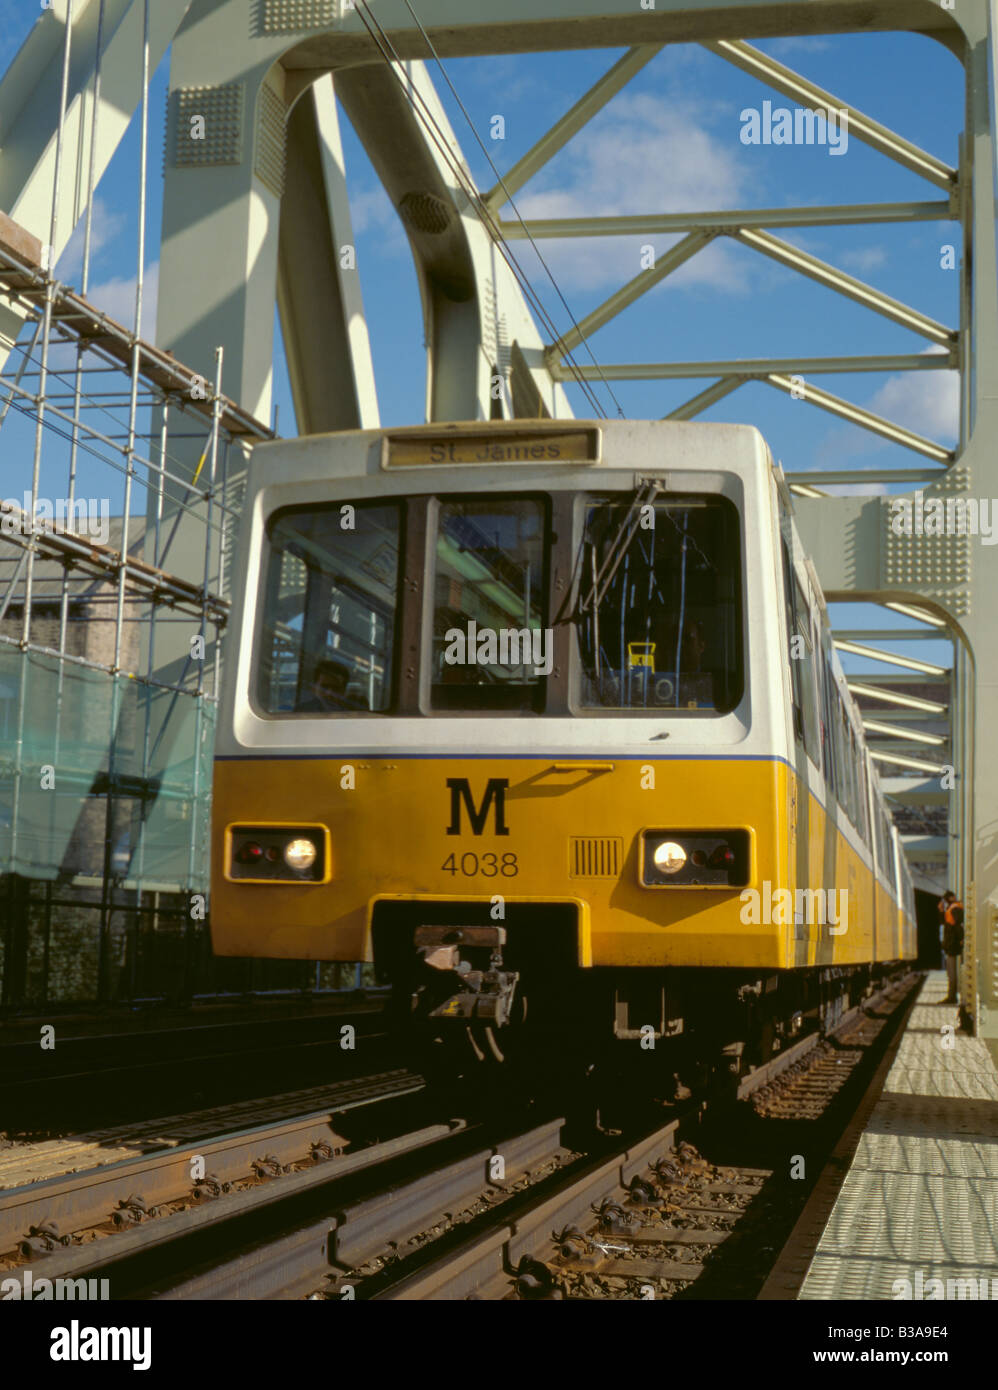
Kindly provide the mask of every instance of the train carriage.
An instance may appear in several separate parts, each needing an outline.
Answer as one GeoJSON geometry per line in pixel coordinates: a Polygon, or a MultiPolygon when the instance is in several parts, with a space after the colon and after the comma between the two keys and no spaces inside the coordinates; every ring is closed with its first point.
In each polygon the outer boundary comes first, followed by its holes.
{"type": "Polygon", "coordinates": [[[619,1042],[656,1037],[663,1052],[761,1059],[811,1013],[826,1026],[890,964],[916,954],[911,885],[831,638],[820,589],[794,529],[791,498],[761,436],[752,427],[675,423],[529,420],[353,432],[262,444],[252,454],[238,563],[245,582],[230,619],[214,777],[211,933],[216,954],[371,961],[392,985],[399,1020],[485,1039],[496,1054],[550,1020],[619,1042]]]}

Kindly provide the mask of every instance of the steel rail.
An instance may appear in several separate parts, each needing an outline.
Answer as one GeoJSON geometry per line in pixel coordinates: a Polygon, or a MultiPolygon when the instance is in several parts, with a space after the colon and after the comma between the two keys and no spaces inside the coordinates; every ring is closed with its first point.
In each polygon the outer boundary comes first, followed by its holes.
{"type": "Polygon", "coordinates": [[[680,1121],[674,1120],[634,1143],[629,1143],[580,1177],[573,1176],[553,1195],[545,1195],[539,1202],[529,1197],[517,1203],[513,1217],[490,1231],[467,1242],[459,1252],[451,1252],[424,1269],[374,1297],[374,1301],[400,1301],[467,1298],[474,1295],[484,1298],[512,1286],[510,1276],[524,1260],[533,1261],[552,1241],[552,1231],[582,1221],[596,1205],[613,1196],[625,1193],[631,1181],[645,1171],[655,1156],[664,1156],[670,1149],[680,1121]]]}
{"type": "MultiPolygon", "coordinates": [[[[415,1094],[425,1087],[421,1076],[399,1070],[326,1088],[332,1103],[293,1117],[202,1136],[178,1145],[162,1139],[154,1152],[11,1188],[0,1189],[0,1252],[19,1248],[24,1256],[44,1256],[67,1245],[73,1233],[110,1221],[130,1225],[129,1211],[150,1210],[167,1202],[210,1196],[211,1188],[254,1177],[253,1162],[271,1160],[282,1166],[328,1150],[330,1155],[347,1142],[336,1132],[335,1117],[364,1106],[415,1094]],[[203,1160],[204,1182],[192,1177],[194,1159],[203,1160]],[[128,1205],[136,1197],[141,1203],[128,1205]]],[[[153,1133],[178,1127],[180,1121],[170,1119],[152,1127],[153,1133]]],[[[104,1131],[106,1144],[116,1130],[104,1131]]],[[[369,1150],[349,1156],[351,1163],[369,1150]]],[[[337,1173],[347,1160],[337,1159],[337,1173]]]]}
{"type": "MultiPolygon", "coordinates": [[[[335,1166],[319,1165],[247,1191],[226,1194],[204,1204],[137,1226],[105,1241],[93,1242],[45,1260],[41,1273],[47,1279],[108,1278],[112,1297],[136,1297],[136,1283],[143,1285],[145,1296],[150,1296],[149,1283],[163,1277],[165,1255],[191,1242],[203,1251],[206,1238],[215,1245],[234,1238],[225,1228],[236,1226],[245,1238],[248,1219],[263,1217],[280,1220],[287,1208],[303,1198],[324,1201],[334,1200],[325,1192],[344,1178],[385,1165],[391,1161],[462,1138],[465,1132],[460,1122],[427,1126],[336,1160],[335,1166]]],[[[257,1255],[264,1258],[275,1243],[280,1251],[289,1239],[283,1234],[274,1242],[257,1244],[257,1255]]],[[[271,1297],[284,1286],[270,1286],[271,1297]]]]}
{"type": "MultiPolygon", "coordinates": [[[[792,1066],[804,1059],[823,1038],[818,1031],[811,1033],[766,1063],[752,1070],[738,1084],[737,1099],[744,1099],[753,1094],[792,1066]]],[[[891,995],[897,991],[909,988],[914,974],[910,972],[899,980],[890,983],[867,999],[845,1012],[828,1036],[833,1038],[853,1027],[868,1010],[890,1000],[891,995]]]]}
{"type": "Polygon", "coordinates": [[[401,1229],[415,1235],[444,1200],[449,1209],[454,1205],[458,1174],[471,1201],[489,1186],[489,1163],[499,1153],[508,1158],[507,1182],[555,1148],[563,1121],[559,1119],[503,1144],[480,1147],[480,1137],[460,1120],[429,1126],[248,1190],[221,1195],[209,1202],[139,1225],[118,1235],[49,1256],[40,1271],[46,1279],[108,1278],[112,1298],[294,1298],[316,1286],[330,1272],[329,1255],[335,1241],[356,1260],[382,1251],[386,1238],[397,1241],[401,1229]],[[339,1191],[343,1178],[368,1174],[420,1156],[431,1164],[406,1190],[396,1172],[381,1193],[363,1193],[349,1203],[339,1191]],[[441,1167],[440,1155],[475,1145],[455,1163],[441,1167]]]}
{"type": "MultiPolygon", "coordinates": [[[[512,1215],[505,1208],[499,1216],[500,1224],[468,1241],[374,1297],[374,1301],[448,1300],[509,1297],[515,1283],[520,1297],[548,1297],[543,1271],[560,1244],[555,1232],[579,1225],[611,1200],[627,1212],[629,1201],[635,1224],[630,1240],[682,1247],[711,1247],[724,1241],[730,1233],[712,1229],[687,1229],[657,1226],[636,1234],[640,1200],[631,1201],[631,1183],[648,1169],[656,1152],[672,1149],[680,1118],[603,1162],[598,1167],[538,1204],[527,1196],[512,1215]]],[[[815,1032],[747,1075],[734,1095],[740,1101],[793,1070],[815,1047],[821,1036],[815,1032]]],[[[591,1262],[597,1277],[623,1275],[629,1267],[633,1278],[694,1280],[703,1274],[703,1266],[694,1259],[627,1265],[605,1260],[591,1262]]],[[[854,1029],[868,1009],[895,1002],[912,984],[910,973],[842,1015],[829,1037],[839,1037],[854,1029]]],[[[723,1190],[732,1195],[756,1195],[762,1188],[731,1181],[706,1186],[707,1193],[723,1190]]],[[[681,1210],[692,1216],[724,1216],[722,1211],[688,1205],[681,1210]]],[[[755,1182],[771,1175],[763,1170],[739,1168],[734,1173],[755,1182]]],[[[614,1249],[612,1225],[604,1247],[608,1255],[614,1249]]],[[[825,1098],[828,1105],[834,1098],[834,1091],[825,1098]]]]}
{"type": "Polygon", "coordinates": [[[917,989],[904,1004],[898,1025],[851,1118],[826,1162],[805,1205],[787,1239],[777,1254],[770,1272],[757,1297],[761,1301],[796,1299],[803,1284],[819,1241],[829,1219],[863,1133],[883,1089],[904,1035],[905,1025],[920,997],[917,989]]]}
{"type": "MultiPolygon", "coordinates": [[[[470,1234],[431,1263],[371,1296],[382,1300],[505,1296],[515,1279],[522,1297],[546,1297],[543,1274],[557,1227],[570,1227],[610,1201],[648,1207],[631,1189],[657,1156],[669,1163],[682,1115],[638,1139],[625,1140],[616,1152],[598,1151],[573,1160],[565,1174],[548,1173],[524,1192],[514,1190],[518,1179],[540,1165],[563,1164],[572,1154],[561,1139],[562,1118],[498,1143],[482,1143],[483,1127],[433,1126],[342,1158],[136,1226],[115,1237],[49,1256],[42,1267],[45,1278],[107,1277],[114,1296],[163,1299],[298,1298],[330,1290],[329,1277],[335,1275],[341,1296],[351,1297],[374,1259],[396,1257],[413,1238],[452,1225],[454,1217],[483,1205],[470,1234]],[[387,1164],[429,1146],[430,1166],[402,1179],[387,1164]],[[379,1180],[378,1188],[344,1197],[338,1180],[362,1169],[379,1180]],[[505,1199],[500,1210],[493,1210],[497,1195],[505,1199]]],[[[696,1221],[693,1229],[666,1224],[608,1229],[628,1241],[679,1247],[690,1258],[630,1264],[596,1257],[597,1274],[691,1281],[704,1273],[696,1251],[725,1241],[728,1228],[704,1228],[701,1212],[725,1221],[741,1213],[712,1206],[681,1208],[696,1221]]],[[[828,1091],[820,1064],[802,1078],[797,1068],[819,1039],[815,1033],[745,1077],[738,1099],[787,1074],[791,1100],[806,1121],[824,1108],[814,1093],[825,1088],[827,1107],[842,1083],[828,1091]]],[[[317,1116],[301,1116],[266,1133],[299,1150],[317,1143],[328,1151],[330,1111],[317,1116]],[[326,1137],[312,1132],[318,1119],[326,1137]]],[[[912,984],[909,976],[893,982],[841,1018],[830,1036],[848,1035],[881,1001],[892,1005],[912,984]]],[[[106,1175],[133,1194],[119,1201],[119,1224],[128,1225],[137,1210],[140,1220],[149,1203],[135,1199],[132,1162],[87,1175],[89,1188],[106,1175]]],[[[245,1174],[247,1163],[259,1173],[264,1126],[225,1140],[225,1159],[245,1174]]],[[[720,1183],[699,1184],[704,1193],[754,1198],[769,1171],[741,1169],[720,1183]]],[[[190,1146],[183,1153],[153,1155],[152,1160],[190,1190],[190,1146]]],[[[263,1154],[263,1171],[281,1172],[278,1154],[263,1154]]],[[[211,1143],[195,1146],[219,1168],[211,1143]]],[[[610,1252],[597,1236],[581,1239],[610,1252]]]]}
{"type": "Polygon", "coordinates": [[[237,1255],[156,1295],[159,1300],[258,1298],[300,1298],[317,1289],[337,1266],[342,1271],[361,1266],[379,1256],[399,1250],[409,1240],[451,1216],[460,1214],[489,1193],[506,1189],[533,1168],[567,1153],[560,1139],[564,1118],[558,1118],[499,1144],[479,1147],[455,1162],[423,1174],[401,1187],[393,1187],[340,1208],[333,1217],[325,1217],[271,1243],[237,1255]],[[491,1166],[498,1156],[503,1159],[503,1179],[492,1179],[491,1166]]]}

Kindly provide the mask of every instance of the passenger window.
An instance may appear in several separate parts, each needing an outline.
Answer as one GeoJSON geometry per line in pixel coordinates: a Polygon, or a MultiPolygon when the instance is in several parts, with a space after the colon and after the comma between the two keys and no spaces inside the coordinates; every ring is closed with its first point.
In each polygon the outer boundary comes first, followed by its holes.
{"type": "Polygon", "coordinates": [[[864,821],[863,808],[863,798],[864,782],[860,764],[860,744],[847,709],[847,705],[840,688],[835,686],[835,701],[837,712],[839,777],[838,799],[853,826],[862,834],[864,821]]]}
{"type": "Polygon", "coordinates": [[[837,780],[837,772],[834,759],[833,721],[831,711],[831,679],[829,669],[829,658],[823,637],[818,653],[819,663],[820,734],[822,754],[822,771],[829,794],[835,794],[837,780]]]}
{"type": "Polygon", "coordinates": [[[857,827],[865,844],[870,845],[868,817],[868,807],[869,783],[865,749],[859,763],[860,771],[859,781],[860,790],[859,817],[857,827]]]}
{"type": "Polygon", "coordinates": [[[820,740],[817,713],[815,689],[815,676],[810,608],[799,581],[794,577],[794,614],[795,634],[800,640],[793,645],[798,655],[792,659],[798,671],[799,692],[804,724],[805,747],[811,761],[818,765],[820,760],[819,744],[820,740]]]}

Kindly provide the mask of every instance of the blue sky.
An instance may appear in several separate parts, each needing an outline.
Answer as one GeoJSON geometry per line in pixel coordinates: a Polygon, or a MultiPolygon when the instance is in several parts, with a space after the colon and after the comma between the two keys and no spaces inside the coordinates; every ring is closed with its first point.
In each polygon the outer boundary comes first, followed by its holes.
{"type": "MultiPolygon", "coordinates": [[[[665,49],[516,196],[523,216],[561,216],[941,198],[941,191],[852,138],[843,158],[814,147],[745,146],[740,139],[742,109],[792,104],[695,44],[665,49]]],[[[600,363],[769,356],[924,352],[927,340],[723,237],[592,337],[590,345],[600,363]]],[[[943,47],[915,35],[871,35],[761,42],[758,46],[949,163],[955,163],[963,110],[961,67],[943,47]]],[[[405,233],[346,120],[343,128],[360,272],[384,425],[422,422],[425,396],[422,315],[405,233]]],[[[507,170],[624,51],[605,51],[448,61],[447,71],[499,170],[507,170]],[[491,120],[504,116],[505,140],[489,139],[491,120]]],[[[940,268],[940,246],[959,241],[952,223],[776,231],[783,238],[949,325],[957,323],[958,275],[940,268]]],[[[924,459],[761,384],[749,384],[704,412],[700,419],[757,425],[786,469],[922,466],[924,459]]],[[[98,190],[91,298],[129,323],[137,230],[135,194],[139,151],[136,119],[98,190]]],[[[948,372],[920,372],[899,376],[823,376],[816,383],[951,447],[956,441],[956,381],[948,372]]],[[[575,317],[580,319],[638,272],[640,244],[649,239],[661,252],[674,237],[540,243],[575,317]]],[[[150,95],[146,333],[151,334],[158,254],[168,56],[154,78],[150,95]]],[[[709,384],[705,381],[613,383],[613,394],[629,418],[658,418],[709,384]]],[[[0,0],[0,72],[7,66],[39,14],[36,0],[0,0]]],[[[449,117],[480,188],[495,181],[455,102],[435,73],[449,117]]],[[[525,242],[511,246],[559,329],[569,326],[556,294],[525,242]]],[[[274,384],[282,434],[293,433],[293,409],[279,347],[274,384]]],[[[79,237],[57,267],[61,278],[79,284],[79,237]]],[[[25,432],[11,419],[3,432],[4,452],[25,432]]],[[[607,387],[593,384],[607,414],[617,414],[607,387]]],[[[577,387],[568,390],[579,415],[592,413],[577,387]]],[[[857,615],[844,610],[837,621],[854,626],[857,615]]]]}
{"type": "MultiPolygon", "coordinates": [[[[770,98],[776,106],[789,103],[698,46],[686,45],[661,52],[516,198],[523,216],[562,216],[937,198],[934,188],[854,139],[843,157],[818,147],[745,146],[740,140],[740,112],[770,98]]],[[[734,357],[921,352],[927,341],[723,237],[592,337],[590,345],[600,363],[734,357]]],[[[942,158],[954,162],[961,109],[959,65],[938,46],[912,35],[781,41],[758,45],[942,158]]],[[[618,54],[563,55],[555,65],[545,56],[451,63],[447,68],[480,133],[488,132],[491,113],[506,113],[506,141],[487,142],[500,169],[509,167],[618,54]]],[[[779,236],[949,323],[957,313],[957,275],[939,269],[939,247],[956,233],[951,223],[776,232],[779,236]]],[[[709,409],[701,418],[758,424],[787,469],[919,462],[907,452],[753,383],[709,409]]],[[[819,384],[952,444],[954,383],[941,372],[892,381],[866,375],[823,377],[819,384]]],[[[638,271],[641,239],[540,244],[577,318],[588,312],[638,271]]],[[[614,383],[614,392],[628,416],[661,416],[709,383],[703,382],[614,383]]],[[[529,248],[513,245],[559,325],[565,321],[553,291],[531,262],[529,248]]],[[[490,186],[494,180],[475,142],[461,140],[478,183],[490,186]]],[[[457,132],[466,125],[446,96],[457,132]]],[[[649,238],[660,250],[675,239],[649,238]]]]}

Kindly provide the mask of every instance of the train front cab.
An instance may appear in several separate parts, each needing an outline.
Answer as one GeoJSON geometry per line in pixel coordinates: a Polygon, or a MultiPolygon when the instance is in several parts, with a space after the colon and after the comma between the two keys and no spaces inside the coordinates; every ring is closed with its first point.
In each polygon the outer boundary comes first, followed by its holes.
{"type": "MultiPolygon", "coordinates": [[[[362,434],[263,446],[253,462],[242,556],[246,595],[232,616],[239,650],[227,668],[215,778],[212,937],[217,953],[334,960],[371,959],[406,990],[420,976],[454,989],[433,1007],[458,1016],[501,1008],[486,988],[460,989],[460,974],[519,975],[513,994],[553,1003],[585,1000],[584,1015],[627,1035],[649,1007],[657,1034],[714,1026],[797,968],[871,958],[855,920],[842,936],[773,914],[774,893],[840,886],[827,876],[849,856],[801,794],[778,547],[778,525],[768,451],[755,431],[730,427],[633,425],[604,425],[600,466],[434,467],[385,468],[383,435],[362,434]],[[549,670],[515,682],[495,670],[448,670],[444,657],[453,632],[497,629],[503,612],[553,636],[549,670]],[[652,536],[620,553],[621,522],[651,476],[652,536]],[[315,693],[323,663],[345,669],[338,702],[324,708],[315,693]],[[602,590],[580,583],[578,565],[618,560],[617,571],[602,590]],[[675,631],[649,636],[650,610],[684,613],[675,631]],[[296,867],[303,842],[315,845],[314,860],[296,867]],[[760,913],[746,912],[745,889],[758,893],[760,913]],[[564,619],[568,596],[591,602],[564,619]]],[[[420,431],[402,431],[406,448],[420,449],[420,431]]],[[[531,424],[539,438],[556,438],[556,428],[531,424]]]]}

